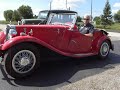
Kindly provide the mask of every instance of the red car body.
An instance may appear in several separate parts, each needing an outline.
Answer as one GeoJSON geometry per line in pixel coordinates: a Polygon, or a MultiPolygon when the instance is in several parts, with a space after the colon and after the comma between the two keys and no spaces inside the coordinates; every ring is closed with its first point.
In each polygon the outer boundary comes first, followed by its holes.
{"type": "Polygon", "coordinates": [[[26,25],[18,26],[20,25],[16,26],[16,27],[18,34],[11,39],[5,42],[4,42],[6,35],[5,36],[4,32],[0,32],[0,43],[1,41],[0,50],[2,51],[6,50],[15,45],[24,42],[31,42],[36,43],[52,50],[58,53],[66,56],[75,57],[82,57],[86,56],[97,55],[99,51],[100,46],[103,41],[107,40],[111,42],[110,38],[105,34],[104,35],[102,31],[99,31],[95,30],[93,37],[86,36],[83,34],[81,34],[77,28],[73,28],[73,30],[69,30],[69,28],[68,26],[54,25],[33,25],[35,26],[26,25]],[[31,29],[34,32],[32,33],[34,34],[30,35],[21,36],[20,33],[24,31],[24,28],[26,28],[26,33],[29,33],[31,29]]]}
{"type": "Polygon", "coordinates": [[[111,41],[109,37],[108,38],[107,33],[106,31],[94,29],[93,37],[90,37],[80,33],[79,29],[78,28],[75,24],[76,20],[76,12],[68,11],[64,11],[64,13],[63,14],[61,10],[59,15],[58,11],[57,14],[51,14],[50,15],[48,19],[48,23],[45,25],[7,25],[7,27],[5,31],[1,31],[0,34],[0,54],[3,58],[4,66],[8,74],[15,78],[25,77],[26,76],[30,74],[36,67],[40,61],[40,56],[45,48],[46,48],[60,54],[65,56],[74,57],[78,58],[83,57],[95,55],[99,55],[101,58],[105,58],[108,56],[110,48],[111,49],[113,50],[113,46],[111,41]],[[54,19],[52,18],[56,15],[56,16],[54,19]],[[54,20],[56,20],[59,19],[57,22],[54,20]],[[52,20],[56,22],[50,23],[53,21],[52,20]],[[58,22],[59,20],[60,22],[60,23],[58,22]],[[43,46],[44,48],[44,49],[42,48],[43,46]],[[66,20],[64,19],[67,18],[66,20]],[[69,23],[68,21],[69,19],[69,23]],[[64,20],[64,24],[63,22],[64,20]]]}

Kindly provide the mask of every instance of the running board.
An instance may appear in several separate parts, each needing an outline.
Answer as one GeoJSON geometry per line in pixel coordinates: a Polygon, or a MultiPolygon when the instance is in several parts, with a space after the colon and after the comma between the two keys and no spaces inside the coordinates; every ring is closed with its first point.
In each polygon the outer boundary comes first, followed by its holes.
{"type": "Polygon", "coordinates": [[[88,53],[84,54],[74,54],[71,56],[76,57],[82,57],[89,56],[98,55],[95,53],[88,53]]]}

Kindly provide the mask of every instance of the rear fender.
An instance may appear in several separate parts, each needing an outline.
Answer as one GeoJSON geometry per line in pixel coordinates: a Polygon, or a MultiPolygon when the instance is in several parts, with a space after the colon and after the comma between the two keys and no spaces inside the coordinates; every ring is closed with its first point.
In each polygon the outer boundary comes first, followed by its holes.
{"type": "Polygon", "coordinates": [[[110,49],[114,50],[114,48],[111,41],[109,37],[104,36],[100,38],[97,45],[97,51],[99,52],[100,47],[103,41],[108,41],[110,45],[110,49]]]}

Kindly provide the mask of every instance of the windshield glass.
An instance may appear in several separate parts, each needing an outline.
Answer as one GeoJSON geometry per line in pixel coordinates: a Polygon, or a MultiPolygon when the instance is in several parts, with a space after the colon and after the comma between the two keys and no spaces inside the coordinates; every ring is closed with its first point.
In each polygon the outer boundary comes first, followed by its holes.
{"type": "Polygon", "coordinates": [[[50,15],[50,16],[48,20],[48,24],[55,24],[66,25],[70,25],[71,27],[72,23],[73,25],[76,19],[76,13],[61,13],[57,14],[53,13],[51,14],[50,15]]]}
{"type": "Polygon", "coordinates": [[[38,19],[46,19],[48,14],[47,10],[46,12],[41,11],[38,16],[38,19]]]}

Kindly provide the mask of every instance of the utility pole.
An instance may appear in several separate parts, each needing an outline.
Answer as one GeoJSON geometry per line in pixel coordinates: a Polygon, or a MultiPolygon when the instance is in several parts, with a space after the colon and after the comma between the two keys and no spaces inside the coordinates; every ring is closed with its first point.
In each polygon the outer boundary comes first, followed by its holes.
{"type": "Polygon", "coordinates": [[[66,10],[67,8],[67,0],[66,1],[66,10]]]}
{"type": "Polygon", "coordinates": [[[70,6],[68,10],[70,11],[70,6]]]}
{"type": "Polygon", "coordinates": [[[51,3],[52,5],[52,0],[50,2],[50,11],[52,8],[51,3]]]}
{"type": "Polygon", "coordinates": [[[91,23],[92,21],[92,0],[91,1],[91,23]]]}

